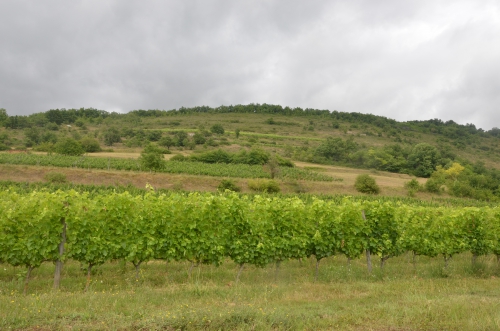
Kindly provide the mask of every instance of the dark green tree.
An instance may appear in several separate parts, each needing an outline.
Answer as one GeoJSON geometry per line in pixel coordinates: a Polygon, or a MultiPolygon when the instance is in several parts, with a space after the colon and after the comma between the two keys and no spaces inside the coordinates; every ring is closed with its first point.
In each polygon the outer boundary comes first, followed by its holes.
{"type": "Polygon", "coordinates": [[[115,127],[110,127],[103,132],[103,136],[105,145],[110,146],[111,146],[115,143],[121,142],[121,137],[119,132],[118,129],[114,128],[115,127]]]}
{"type": "Polygon", "coordinates": [[[165,147],[168,149],[175,144],[173,140],[170,136],[166,136],[166,137],[161,138],[158,143],[160,146],[165,147]]]}
{"type": "Polygon", "coordinates": [[[413,175],[421,177],[429,177],[433,173],[441,158],[440,154],[436,147],[433,146],[426,143],[420,143],[415,146],[410,154],[408,158],[408,168],[412,169],[413,175]]]}
{"type": "Polygon", "coordinates": [[[4,124],[7,120],[8,119],[8,115],[5,109],[4,108],[0,108],[0,126],[4,124]]]}

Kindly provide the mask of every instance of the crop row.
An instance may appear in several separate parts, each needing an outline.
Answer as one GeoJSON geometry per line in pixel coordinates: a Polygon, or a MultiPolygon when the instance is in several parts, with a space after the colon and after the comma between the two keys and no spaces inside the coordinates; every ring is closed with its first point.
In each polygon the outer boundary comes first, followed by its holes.
{"type": "Polygon", "coordinates": [[[365,254],[370,269],[372,255],[378,255],[383,263],[389,258],[410,251],[417,255],[434,257],[442,254],[446,263],[453,255],[469,251],[474,257],[493,253],[500,257],[500,208],[424,208],[374,201],[361,203],[346,198],[341,204],[317,199],[307,203],[297,198],[242,197],[235,194],[182,194],[133,196],[127,192],[91,196],[73,191],[17,193],[8,190],[0,193],[0,262],[28,268],[27,278],[32,269],[47,261],[57,261],[56,265],[67,259],[77,260],[87,266],[89,278],[92,267],[115,259],[124,259],[133,263],[138,273],[141,263],[152,259],[190,261],[194,264],[209,264],[220,265],[227,257],[239,265],[249,264],[261,266],[290,259],[298,259],[315,256],[318,267],[320,259],[341,253],[353,260],[365,254]]]}
{"type": "MultiPolygon", "coordinates": [[[[14,154],[0,153],[0,164],[32,165],[41,166],[70,167],[88,169],[93,169],[137,171],[147,171],[142,166],[140,161],[135,159],[105,158],[93,157],[84,157],[56,155],[22,154],[14,154]]],[[[163,169],[158,172],[171,173],[180,173],[194,175],[202,175],[220,177],[255,178],[270,178],[270,174],[259,165],[233,164],[210,164],[198,162],[190,162],[168,161],[163,169]]],[[[299,180],[324,181],[333,181],[332,177],[312,171],[296,168],[287,168],[285,167],[281,169],[280,178],[284,179],[299,180]]]]}

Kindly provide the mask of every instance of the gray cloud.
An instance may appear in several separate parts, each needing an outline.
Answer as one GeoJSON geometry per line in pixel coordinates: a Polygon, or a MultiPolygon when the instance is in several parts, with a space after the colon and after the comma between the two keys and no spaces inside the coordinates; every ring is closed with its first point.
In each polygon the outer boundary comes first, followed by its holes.
{"type": "Polygon", "coordinates": [[[94,107],[111,111],[128,111],[134,109],[171,109],[183,106],[259,103],[266,103],[354,112],[371,113],[401,120],[437,118],[476,125],[485,129],[500,125],[499,93],[500,87],[500,9],[497,1],[486,0],[479,3],[471,0],[453,1],[368,1],[230,1],[226,0],[162,1],[95,0],[63,2],[6,0],[0,3],[0,105],[11,115],[44,111],[51,108],[94,107]]]}

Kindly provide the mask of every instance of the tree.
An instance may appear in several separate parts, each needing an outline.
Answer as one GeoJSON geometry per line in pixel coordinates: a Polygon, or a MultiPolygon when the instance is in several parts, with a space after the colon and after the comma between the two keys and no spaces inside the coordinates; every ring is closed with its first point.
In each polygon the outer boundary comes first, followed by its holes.
{"type": "Polygon", "coordinates": [[[211,132],[216,134],[220,134],[220,135],[224,134],[225,131],[222,125],[220,124],[214,124],[210,129],[211,132]]]}
{"type": "Polygon", "coordinates": [[[176,138],[175,145],[178,146],[186,146],[189,141],[187,133],[184,131],[179,131],[175,134],[176,138]]]}
{"type": "Polygon", "coordinates": [[[276,156],[271,156],[268,161],[265,165],[270,174],[271,179],[274,179],[280,173],[280,169],[278,160],[276,156]]]}
{"type": "Polygon", "coordinates": [[[436,147],[430,145],[426,143],[420,143],[415,146],[409,156],[408,161],[408,168],[413,169],[413,174],[420,177],[428,177],[432,174],[439,162],[441,157],[439,152],[436,147]]]}
{"type": "Polygon", "coordinates": [[[119,132],[116,128],[112,127],[110,128],[109,128],[103,133],[104,141],[105,145],[110,146],[111,146],[115,143],[121,142],[121,137],[119,132]]]}
{"type": "Polygon", "coordinates": [[[82,147],[81,143],[72,138],[65,138],[56,143],[55,148],[56,153],[64,155],[79,156],[84,154],[85,152],[84,148],[82,147]]]}
{"type": "Polygon", "coordinates": [[[169,136],[166,136],[166,137],[161,138],[158,143],[159,145],[163,147],[167,147],[167,149],[168,149],[175,144],[174,143],[173,139],[169,136]]]}
{"type": "Polygon", "coordinates": [[[0,125],[1,125],[7,121],[8,117],[8,115],[5,109],[4,108],[0,108],[0,125]]]}
{"type": "Polygon", "coordinates": [[[325,141],[316,149],[315,154],[326,158],[335,161],[345,161],[350,153],[357,149],[357,145],[351,137],[345,141],[340,138],[336,138],[328,137],[326,141],[325,141]]]}

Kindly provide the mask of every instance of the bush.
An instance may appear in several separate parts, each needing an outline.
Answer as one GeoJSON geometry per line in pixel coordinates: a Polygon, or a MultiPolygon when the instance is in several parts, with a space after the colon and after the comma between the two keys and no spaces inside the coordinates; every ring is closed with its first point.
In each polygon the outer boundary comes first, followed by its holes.
{"type": "Polygon", "coordinates": [[[248,182],[248,186],[251,190],[260,192],[269,193],[279,193],[281,190],[279,185],[276,181],[272,180],[262,179],[256,179],[254,180],[249,180],[248,182]]]}
{"type": "Polygon", "coordinates": [[[162,137],[162,132],[157,130],[153,131],[149,131],[146,136],[147,140],[152,141],[159,141],[162,137]]]}
{"type": "Polygon", "coordinates": [[[99,143],[96,139],[87,137],[82,139],[81,140],[80,142],[84,150],[88,153],[97,152],[101,151],[101,148],[99,143]]]}
{"type": "Polygon", "coordinates": [[[355,187],[358,192],[370,194],[378,194],[380,191],[380,189],[376,182],[374,178],[367,174],[357,175],[355,183],[355,187]]]}
{"type": "Polygon", "coordinates": [[[84,148],[82,147],[81,143],[71,138],[65,138],[57,143],[54,147],[56,153],[64,155],[79,156],[84,154],[85,152],[84,148]]]}
{"type": "Polygon", "coordinates": [[[64,174],[57,172],[49,172],[45,174],[44,179],[51,183],[66,183],[67,181],[66,177],[64,174]]]}
{"type": "Polygon", "coordinates": [[[142,166],[147,169],[152,170],[162,170],[165,166],[165,161],[163,155],[165,151],[157,146],[156,145],[148,144],[143,150],[139,159],[142,166]]]}
{"type": "Polygon", "coordinates": [[[217,134],[224,134],[225,131],[221,124],[214,124],[210,129],[211,132],[217,134]]]}
{"type": "Polygon", "coordinates": [[[422,186],[420,184],[416,179],[412,179],[404,184],[404,187],[407,189],[415,192],[420,191],[422,190],[422,186]]]}
{"type": "Polygon", "coordinates": [[[181,154],[177,154],[170,158],[170,161],[179,161],[181,162],[186,161],[190,160],[183,155],[181,154]]]}
{"type": "Polygon", "coordinates": [[[50,154],[51,153],[54,151],[54,144],[49,142],[43,142],[45,143],[41,143],[41,144],[34,147],[33,150],[42,152],[46,152],[50,154]]]}
{"type": "Polygon", "coordinates": [[[241,191],[241,188],[236,185],[235,182],[229,179],[225,179],[221,181],[217,188],[218,190],[219,191],[224,192],[225,190],[229,190],[234,192],[238,192],[241,191]]]}
{"type": "Polygon", "coordinates": [[[441,191],[441,186],[443,185],[442,181],[439,180],[431,177],[431,178],[428,179],[425,184],[425,190],[431,193],[440,193],[441,191]]]}
{"type": "Polygon", "coordinates": [[[404,186],[408,191],[408,196],[413,197],[414,197],[416,192],[421,191],[422,191],[423,187],[420,184],[416,179],[412,179],[404,184],[404,186]]]}

